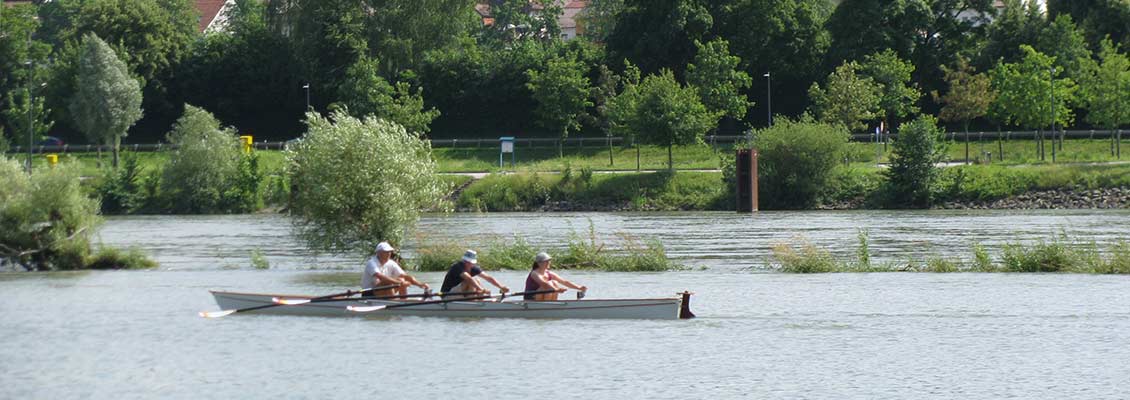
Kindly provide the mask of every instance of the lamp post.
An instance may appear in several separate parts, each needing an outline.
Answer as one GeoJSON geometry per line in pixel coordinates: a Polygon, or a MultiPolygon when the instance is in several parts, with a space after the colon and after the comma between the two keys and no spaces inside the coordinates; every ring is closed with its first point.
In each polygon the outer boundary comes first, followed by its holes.
{"type": "Polygon", "coordinates": [[[771,72],[767,72],[763,75],[767,80],[767,106],[768,124],[771,128],[772,124],[772,112],[771,105],[772,107],[771,98],[771,72]]]}
{"type": "Polygon", "coordinates": [[[309,111],[310,107],[310,85],[311,84],[307,83],[302,87],[305,91],[306,99],[306,111],[309,111]]]}

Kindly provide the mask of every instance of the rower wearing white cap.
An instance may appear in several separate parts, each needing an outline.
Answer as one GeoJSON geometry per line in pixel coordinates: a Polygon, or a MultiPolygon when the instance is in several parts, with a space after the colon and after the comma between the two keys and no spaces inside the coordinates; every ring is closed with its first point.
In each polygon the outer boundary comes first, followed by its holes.
{"type": "Polygon", "coordinates": [[[493,285],[499,288],[502,293],[508,293],[510,289],[482,270],[477,261],[477,253],[473,250],[467,250],[461,259],[451,266],[448,271],[441,287],[441,293],[448,293],[479,294],[489,293],[478,280],[479,276],[493,285]]]}
{"type": "Polygon", "coordinates": [[[379,286],[396,285],[397,288],[378,291],[366,290],[362,295],[367,296],[386,296],[394,294],[399,295],[406,295],[409,285],[414,285],[429,291],[429,285],[420,282],[410,275],[406,274],[399,264],[391,258],[392,252],[396,250],[387,242],[381,242],[376,246],[375,255],[367,261],[362,279],[362,288],[368,289],[379,286]]]}
{"type": "Polygon", "coordinates": [[[525,292],[544,291],[551,290],[556,291],[552,293],[532,294],[525,294],[525,300],[535,300],[546,301],[557,300],[559,293],[564,292],[567,288],[571,288],[583,292],[587,291],[587,286],[578,285],[561,277],[550,270],[552,257],[547,252],[540,252],[536,256],[530,273],[526,281],[525,292]]]}

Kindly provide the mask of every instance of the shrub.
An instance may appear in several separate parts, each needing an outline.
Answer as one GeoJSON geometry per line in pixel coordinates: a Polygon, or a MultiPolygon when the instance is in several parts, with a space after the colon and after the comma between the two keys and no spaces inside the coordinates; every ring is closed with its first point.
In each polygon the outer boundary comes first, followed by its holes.
{"type": "Polygon", "coordinates": [[[843,269],[828,251],[818,248],[806,240],[802,239],[799,249],[788,243],[779,243],[773,247],[772,252],[774,259],[779,263],[781,272],[792,273],[826,273],[839,271],[843,269]]]}
{"type": "Polygon", "coordinates": [[[931,189],[939,173],[939,169],[935,164],[944,160],[945,152],[944,133],[937,126],[935,119],[929,116],[923,116],[916,120],[903,124],[893,147],[890,169],[886,170],[888,199],[894,207],[928,207],[933,201],[931,189]]]}
{"type": "Polygon", "coordinates": [[[101,221],[97,214],[99,207],[98,201],[87,197],[80,186],[78,169],[71,165],[64,164],[52,169],[38,171],[32,176],[27,175],[18,162],[0,156],[0,227],[0,257],[29,270],[54,270],[81,269],[86,265],[84,259],[89,252],[89,239],[101,221]]]}
{"type": "Polygon", "coordinates": [[[143,172],[136,155],[126,152],[122,158],[119,168],[106,170],[101,182],[96,189],[101,201],[101,210],[103,214],[126,214],[145,208],[153,198],[143,185],[147,176],[143,172]]]}
{"type": "Polygon", "coordinates": [[[221,128],[219,121],[206,111],[186,104],[184,113],[168,136],[169,142],[175,146],[164,169],[161,184],[171,213],[234,213],[252,211],[258,208],[261,203],[259,186],[262,180],[258,165],[258,159],[256,155],[245,156],[242,152],[238,137],[233,128],[221,128]]]}
{"type": "Polygon", "coordinates": [[[98,251],[87,259],[86,264],[86,268],[91,269],[147,269],[156,267],[158,264],[147,256],[142,250],[135,248],[131,248],[125,251],[114,248],[106,247],[100,247],[98,251]]]}
{"type": "Polygon", "coordinates": [[[1068,245],[1057,239],[1050,242],[1042,241],[1031,247],[1026,247],[1016,244],[1011,244],[1004,246],[1002,254],[1002,263],[1005,270],[1009,272],[1066,272],[1075,268],[1077,259],[1068,245]]]}
{"type": "Polygon", "coordinates": [[[400,242],[408,230],[416,224],[420,211],[440,203],[444,196],[445,185],[436,176],[429,142],[395,124],[372,117],[357,119],[339,111],[326,118],[314,113],[307,113],[308,132],[287,153],[292,194],[290,210],[296,233],[311,247],[319,250],[346,251],[368,254],[378,241],[400,242]]]}
{"type": "MultiPolygon", "coordinates": [[[[759,149],[759,196],[761,209],[789,209],[808,208],[815,205],[833,170],[841,160],[846,149],[849,135],[846,129],[832,125],[817,123],[808,119],[792,120],[782,118],[771,127],[755,131],[753,146],[759,149]]],[[[726,186],[733,192],[737,182],[730,180],[726,186]]],[[[735,169],[732,161],[724,169],[735,169]]],[[[732,173],[726,173],[727,179],[734,179],[732,173]]]]}

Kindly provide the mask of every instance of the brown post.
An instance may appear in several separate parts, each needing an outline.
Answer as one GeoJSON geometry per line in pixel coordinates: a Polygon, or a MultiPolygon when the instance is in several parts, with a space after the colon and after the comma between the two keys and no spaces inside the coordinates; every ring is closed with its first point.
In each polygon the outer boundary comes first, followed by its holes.
{"type": "Polygon", "coordinates": [[[690,311],[690,297],[693,293],[686,291],[676,294],[681,295],[680,309],[678,316],[679,319],[688,319],[697,317],[690,311]]]}
{"type": "Polygon", "coordinates": [[[735,169],[737,182],[736,195],[738,212],[757,212],[759,207],[758,194],[758,178],[757,165],[758,153],[756,149],[738,149],[735,160],[735,169]]]}

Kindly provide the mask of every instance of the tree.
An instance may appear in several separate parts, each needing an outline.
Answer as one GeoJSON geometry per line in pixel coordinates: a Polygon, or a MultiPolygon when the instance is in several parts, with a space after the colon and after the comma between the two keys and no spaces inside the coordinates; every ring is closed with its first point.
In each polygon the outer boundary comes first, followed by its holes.
{"type": "MultiPolygon", "coordinates": [[[[1054,69],[1054,59],[1037,51],[1030,46],[1021,45],[1021,49],[1025,56],[1019,63],[1001,63],[993,70],[991,76],[993,89],[998,93],[996,100],[999,105],[1004,122],[1038,130],[1053,124],[1064,126],[1070,124],[1074,118],[1073,110],[1069,107],[1074,101],[1075,83],[1069,78],[1058,78],[1064,71],[1054,69]]],[[[1044,155],[1043,137],[1042,133],[1038,144],[1043,159],[1044,155]]]]}
{"type": "Polygon", "coordinates": [[[930,24],[931,12],[929,2],[920,0],[849,0],[841,2],[827,22],[827,27],[832,39],[828,60],[834,65],[847,61],[861,59],[865,56],[887,50],[892,50],[901,57],[909,58],[913,53],[915,45],[915,38],[921,30],[930,24]]]}
{"type": "Polygon", "coordinates": [[[453,43],[460,37],[471,32],[480,26],[481,22],[474,9],[475,0],[366,0],[365,6],[378,11],[369,14],[365,24],[368,31],[369,56],[375,56],[380,62],[380,74],[390,80],[404,71],[417,68],[422,61],[426,52],[444,47],[453,43]]]}
{"type": "Polygon", "coordinates": [[[883,119],[887,128],[893,128],[897,120],[919,111],[916,103],[922,94],[916,88],[908,85],[915,69],[914,65],[899,58],[895,52],[889,49],[884,51],[866,56],[861,66],[863,75],[869,77],[880,86],[879,107],[883,113],[883,119]]]}
{"type": "Polygon", "coordinates": [[[74,166],[65,164],[34,175],[27,175],[18,162],[0,156],[0,224],[5,228],[0,230],[0,259],[23,266],[27,270],[43,271],[52,270],[81,269],[90,250],[90,239],[101,222],[98,216],[98,200],[87,195],[80,182],[78,169],[74,166]]]}
{"type": "Polygon", "coordinates": [[[713,19],[703,0],[680,0],[664,1],[642,0],[625,0],[625,7],[620,13],[614,29],[607,39],[607,46],[612,60],[617,63],[629,60],[638,65],[645,74],[653,74],[664,68],[671,69],[678,76],[682,76],[682,70],[692,59],[695,53],[694,41],[706,39],[708,32],[713,25],[713,19]]]}
{"type": "Polygon", "coordinates": [[[112,49],[96,35],[89,34],[84,37],[78,56],[77,90],[71,100],[70,109],[75,125],[94,143],[113,145],[113,166],[117,168],[119,160],[119,150],[121,138],[127,135],[127,131],[142,115],[142,94],[138,81],[131,77],[125,63],[120,60],[112,49]]]}
{"type": "Polygon", "coordinates": [[[497,0],[490,2],[490,15],[495,20],[492,24],[484,26],[484,36],[488,42],[494,42],[496,47],[505,47],[500,44],[531,39],[539,39],[551,41],[559,40],[561,32],[556,20],[563,12],[561,5],[552,0],[497,0]]]}
{"type": "Polygon", "coordinates": [[[528,81],[527,85],[537,103],[536,113],[544,127],[559,134],[559,156],[563,156],[563,140],[568,137],[570,131],[580,129],[580,118],[588,107],[594,104],[589,100],[590,82],[582,73],[582,65],[571,56],[552,59],[548,62],[544,71],[527,70],[528,81]]]}
{"type": "Polygon", "coordinates": [[[1057,18],[1061,15],[1070,15],[1083,30],[1089,44],[1095,49],[1099,49],[1102,42],[1108,35],[1115,45],[1122,48],[1130,48],[1130,3],[1123,0],[1048,0],[1047,5],[1048,18],[1057,18]]]}
{"type": "Polygon", "coordinates": [[[608,139],[609,157],[610,166],[614,165],[613,152],[611,138],[613,136],[612,127],[610,120],[610,108],[617,94],[617,90],[621,80],[619,76],[615,75],[607,65],[601,64],[598,68],[598,76],[595,85],[591,88],[590,97],[593,101],[593,113],[580,116],[588,124],[599,128],[601,132],[605,134],[608,139]]]}
{"type": "Polygon", "coordinates": [[[1024,54],[1020,49],[1021,45],[1035,46],[1039,42],[1039,38],[1046,24],[1045,18],[1035,0],[1004,0],[1005,7],[999,14],[993,23],[988,27],[986,44],[980,55],[980,68],[986,70],[992,68],[1000,62],[1009,63],[1016,62],[1023,58],[1024,54]]]}
{"type": "Polygon", "coordinates": [[[759,151],[758,169],[759,181],[759,197],[767,209],[796,209],[813,207],[819,200],[819,195],[825,187],[835,168],[842,160],[847,148],[850,135],[844,126],[815,122],[807,115],[799,119],[780,118],[770,127],[752,132],[753,144],[759,151]]]}
{"type": "Polygon", "coordinates": [[[1077,29],[1070,16],[1066,15],[1061,15],[1056,18],[1041,31],[1037,41],[1033,46],[1037,50],[1054,58],[1054,65],[1058,68],[1077,81],[1089,71],[1092,62],[1091,54],[1081,30],[1077,29]]]}
{"type": "Polygon", "coordinates": [[[730,117],[739,120],[745,116],[747,108],[753,105],[742,92],[751,86],[752,80],[749,75],[737,68],[741,61],[738,57],[730,55],[727,42],[721,39],[717,39],[705,44],[695,41],[698,52],[693,63],[687,66],[687,83],[696,89],[702,102],[710,112],[730,117]]]}
{"type": "MultiPolygon", "coordinates": [[[[146,109],[156,112],[172,112],[180,105],[170,102],[170,89],[175,85],[176,71],[198,37],[199,14],[190,0],[61,0],[42,3],[40,15],[44,18],[43,29],[44,37],[53,39],[52,43],[59,52],[56,59],[70,53],[69,47],[78,46],[86,34],[95,34],[111,45],[139,80],[144,89],[146,109]]],[[[65,93],[73,92],[80,82],[73,80],[73,73],[61,72],[62,81],[51,84],[65,93]]],[[[66,107],[52,107],[61,110],[66,107]]]]}
{"type": "Polygon", "coordinates": [[[161,177],[161,185],[172,212],[193,214],[208,213],[238,213],[256,210],[261,202],[259,196],[259,184],[262,178],[258,171],[256,155],[245,156],[242,152],[237,132],[232,128],[221,128],[220,122],[207,111],[187,104],[183,115],[177,120],[167,138],[174,149],[170,154],[161,177]]]}
{"type": "Polygon", "coordinates": [[[358,119],[336,110],[327,119],[315,113],[307,113],[308,132],[286,153],[292,185],[291,211],[295,232],[313,248],[328,251],[349,251],[367,255],[376,243],[385,240],[395,243],[402,241],[418,220],[420,210],[436,206],[437,200],[443,198],[443,185],[435,174],[436,168],[429,143],[397,125],[371,117],[358,119]]]}
{"type": "Polygon", "coordinates": [[[936,91],[934,95],[935,99],[943,104],[940,114],[940,119],[949,122],[961,122],[966,135],[965,142],[966,162],[969,163],[969,141],[968,135],[970,121],[986,115],[995,97],[989,77],[983,74],[977,74],[964,58],[959,59],[954,69],[943,67],[945,74],[945,79],[949,87],[948,92],[943,96],[938,96],[936,91]]]}
{"type": "Polygon", "coordinates": [[[709,111],[701,102],[695,89],[690,87],[685,87],[679,84],[670,70],[664,70],[660,74],[646,77],[638,87],[638,102],[635,107],[635,112],[628,120],[629,127],[639,135],[644,143],[667,147],[668,151],[668,165],[670,170],[674,170],[672,148],[676,145],[702,144],[702,136],[716,124],[720,115],[709,111]]]}
{"type": "Polygon", "coordinates": [[[943,130],[939,129],[933,116],[922,116],[901,126],[898,136],[894,143],[889,168],[884,171],[887,181],[890,200],[894,206],[918,207],[928,207],[932,201],[931,188],[939,175],[940,171],[936,164],[944,160],[946,152],[943,130]]]}
{"type": "MultiPolygon", "coordinates": [[[[49,45],[39,40],[34,33],[40,28],[40,21],[35,16],[37,8],[31,4],[16,4],[12,6],[5,5],[0,10],[0,93],[9,93],[14,90],[26,88],[29,70],[25,62],[30,61],[37,65],[45,63],[51,50],[49,45]]],[[[36,74],[31,79],[36,82],[42,82],[42,78],[37,69],[30,69],[36,74]]],[[[0,102],[0,108],[4,107],[6,102],[0,102]]]]}
{"type": "Polygon", "coordinates": [[[394,87],[378,74],[378,61],[364,57],[347,69],[345,78],[337,88],[338,105],[343,106],[355,117],[371,115],[399,124],[409,131],[419,135],[426,134],[429,130],[429,124],[441,113],[437,110],[433,109],[424,110],[424,102],[421,88],[412,94],[409,84],[405,82],[398,82],[394,87]]]}
{"type": "Polygon", "coordinates": [[[605,112],[608,122],[610,134],[621,136],[625,142],[634,144],[639,136],[635,129],[639,124],[636,120],[641,99],[639,88],[641,73],[639,69],[629,62],[625,61],[625,71],[619,79],[621,88],[618,94],[609,101],[605,112]]]}
{"type": "Polygon", "coordinates": [[[50,131],[55,122],[50,119],[50,109],[45,109],[45,99],[41,96],[36,96],[33,101],[27,89],[17,90],[8,93],[8,107],[3,112],[7,120],[8,126],[12,128],[13,135],[28,133],[29,129],[28,123],[32,122],[32,136],[38,139],[50,131]],[[31,120],[29,122],[29,112],[31,120]]]}
{"type": "MultiPolygon", "coordinates": [[[[1118,53],[1118,48],[1108,39],[1101,42],[1101,48],[1099,54],[1100,61],[1091,74],[1086,77],[1080,84],[1080,97],[1088,112],[1086,117],[1087,121],[1099,126],[1113,130],[1130,123],[1130,92],[1130,60],[1125,53],[1118,53]]],[[[1112,134],[1112,145],[1120,145],[1112,134]]],[[[1120,154],[1120,147],[1116,154],[1120,154]]]]}
{"type": "Polygon", "coordinates": [[[591,0],[588,5],[578,14],[578,21],[584,28],[584,37],[595,42],[604,42],[607,38],[614,30],[620,13],[625,7],[625,0],[591,0]]]}
{"type": "Polygon", "coordinates": [[[859,130],[867,128],[863,121],[871,120],[877,117],[880,110],[880,94],[882,88],[870,78],[858,76],[855,72],[861,68],[854,62],[846,62],[827,77],[827,89],[821,88],[817,83],[813,83],[808,92],[813,104],[813,108],[820,121],[839,124],[850,130],[859,130]]]}
{"type": "MultiPolygon", "coordinates": [[[[767,72],[772,73],[772,88],[774,93],[803,93],[810,85],[824,74],[824,58],[832,41],[824,25],[832,11],[832,3],[826,0],[727,0],[709,2],[714,20],[712,32],[729,42],[730,51],[741,60],[740,68],[753,77],[760,77],[767,72]]],[[[773,100],[773,112],[799,115],[808,105],[808,99],[804,96],[777,96],[773,100]]],[[[765,79],[754,79],[747,93],[763,95],[770,89],[765,79]]],[[[750,107],[768,107],[766,101],[750,107]]],[[[755,115],[765,115],[767,110],[763,109],[755,115]]]]}

